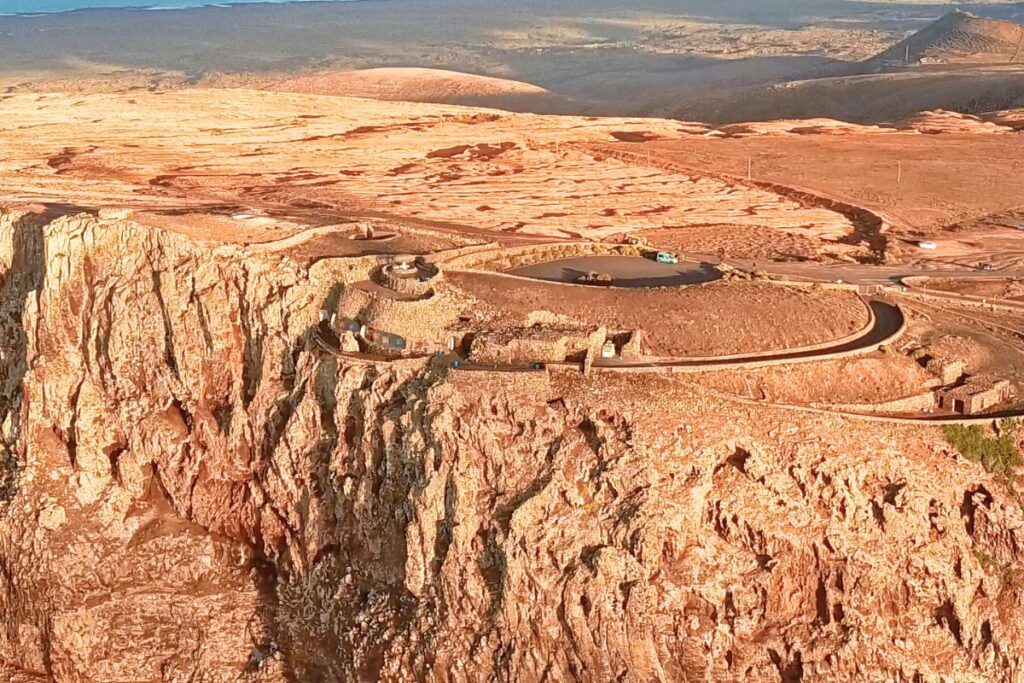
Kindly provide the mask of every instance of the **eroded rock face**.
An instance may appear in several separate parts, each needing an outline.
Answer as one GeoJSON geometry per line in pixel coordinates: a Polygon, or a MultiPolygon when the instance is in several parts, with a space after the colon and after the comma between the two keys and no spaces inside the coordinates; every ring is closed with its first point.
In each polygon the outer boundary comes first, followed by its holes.
{"type": "Polygon", "coordinates": [[[0,673],[13,680],[138,681],[829,680],[1005,680],[1022,665],[1021,510],[999,482],[949,453],[935,428],[901,427],[730,403],[677,380],[640,376],[449,373],[418,360],[363,366],[325,355],[306,340],[323,304],[347,294],[329,261],[308,270],[239,247],[210,247],[123,220],[7,213],[0,223],[3,457],[0,518],[0,673]]]}

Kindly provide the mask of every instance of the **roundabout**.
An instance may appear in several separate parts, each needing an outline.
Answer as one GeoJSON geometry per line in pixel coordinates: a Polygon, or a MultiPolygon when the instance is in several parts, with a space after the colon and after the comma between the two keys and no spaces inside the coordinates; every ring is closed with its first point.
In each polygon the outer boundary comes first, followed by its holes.
{"type": "Polygon", "coordinates": [[[589,274],[605,275],[609,278],[604,284],[618,287],[639,288],[667,287],[699,284],[722,279],[722,273],[710,264],[683,260],[676,264],[660,263],[648,257],[609,254],[574,257],[537,263],[505,271],[510,275],[545,281],[575,284],[602,284],[586,281],[589,274]]]}

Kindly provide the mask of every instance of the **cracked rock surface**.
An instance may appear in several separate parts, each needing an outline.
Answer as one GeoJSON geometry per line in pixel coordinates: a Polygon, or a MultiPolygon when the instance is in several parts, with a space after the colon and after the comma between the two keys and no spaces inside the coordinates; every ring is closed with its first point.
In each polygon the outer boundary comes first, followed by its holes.
{"type": "Polygon", "coordinates": [[[16,681],[790,681],[805,680],[1008,681],[1024,664],[1024,579],[1020,577],[1024,514],[1004,484],[949,450],[938,427],[890,425],[734,403],[678,379],[645,375],[450,373],[419,359],[359,366],[322,353],[308,339],[325,299],[346,295],[341,269],[328,260],[307,268],[240,247],[208,245],[124,219],[71,216],[56,219],[10,211],[0,217],[0,679],[16,681]]]}

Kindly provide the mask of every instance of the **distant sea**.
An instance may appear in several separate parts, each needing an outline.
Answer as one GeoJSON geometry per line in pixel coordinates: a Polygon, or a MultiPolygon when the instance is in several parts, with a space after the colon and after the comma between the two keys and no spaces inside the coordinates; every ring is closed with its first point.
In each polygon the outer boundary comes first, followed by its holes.
{"type": "Polygon", "coordinates": [[[256,2],[282,3],[291,2],[303,2],[312,0],[145,0],[0,0],[0,15],[35,14],[65,12],[84,9],[105,8],[128,8],[149,10],[170,9],[180,9],[205,6],[223,6],[256,2]]]}

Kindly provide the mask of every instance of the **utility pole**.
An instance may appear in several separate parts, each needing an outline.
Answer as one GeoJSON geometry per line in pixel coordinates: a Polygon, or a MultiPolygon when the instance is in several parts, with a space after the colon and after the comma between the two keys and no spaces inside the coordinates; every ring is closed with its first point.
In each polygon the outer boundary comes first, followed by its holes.
{"type": "Polygon", "coordinates": [[[898,162],[897,179],[897,183],[901,183],[902,173],[902,161],[898,162]]]}
{"type": "Polygon", "coordinates": [[[748,181],[752,180],[752,157],[748,156],[747,173],[747,179],[748,181]]]}

